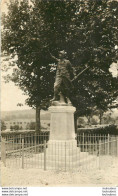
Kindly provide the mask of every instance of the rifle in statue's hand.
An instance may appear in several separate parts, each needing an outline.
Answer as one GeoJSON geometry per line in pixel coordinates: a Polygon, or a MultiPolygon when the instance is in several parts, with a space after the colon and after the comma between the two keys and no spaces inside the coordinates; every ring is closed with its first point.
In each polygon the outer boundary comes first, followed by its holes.
{"type": "Polygon", "coordinates": [[[70,81],[73,82],[78,79],[80,75],[81,75],[89,68],[91,68],[89,66],[87,67],[76,76],[70,81]]]}

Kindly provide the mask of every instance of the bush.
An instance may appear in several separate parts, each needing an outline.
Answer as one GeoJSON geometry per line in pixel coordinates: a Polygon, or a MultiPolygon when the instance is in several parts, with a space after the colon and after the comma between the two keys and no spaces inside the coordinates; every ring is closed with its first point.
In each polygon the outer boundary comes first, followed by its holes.
{"type": "Polygon", "coordinates": [[[78,134],[83,134],[81,133],[90,134],[103,134],[108,135],[106,134],[114,135],[118,135],[118,129],[116,125],[109,125],[102,127],[88,128],[78,128],[77,133],[78,134]]]}

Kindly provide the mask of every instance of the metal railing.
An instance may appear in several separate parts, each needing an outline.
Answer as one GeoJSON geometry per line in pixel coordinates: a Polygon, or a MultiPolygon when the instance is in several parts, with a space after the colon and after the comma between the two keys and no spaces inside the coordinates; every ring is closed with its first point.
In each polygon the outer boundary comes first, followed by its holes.
{"type": "Polygon", "coordinates": [[[107,134],[109,135],[100,135],[90,134],[86,134],[82,133],[84,134],[77,134],[77,138],[76,136],[78,146],[82,149],[80,150],[83,151],[85,150],[85,146],[88,145],[89,145],[90,149],[88,149],[89,152],[96,150],[97,147],[101,145],[102,146],[101,149],[101,153],[107,155],[105,154],[112,155],[117,155],[118,148],[117,143],[118,137],[116,134],[115,136],[111,135],[107,134]]]}
{"type": "Polygon", "coordinates": [[[50,170],[55,170],[68,171],[72,170],[78,171],[82,170],[86,171],[95,168],[103,168],[108,166],[112,164],[115,158],[118,157],[118,137],[109,135],[105,136],[101,135],[99,138],[99,135],[93,136],[95,135],[80,135],[78,134],[76,138],[76,142],[61,141],[59,142],[56,141],[52,143],[49,142],[49,132],[42,132],[44,133],[37,134],[19,135],[6,138],[2,137],[1,144],[1,150],[2,160],[5,166],[9,167],[24,168],[41,168],[45,170],[52,169],[50,170]]]}

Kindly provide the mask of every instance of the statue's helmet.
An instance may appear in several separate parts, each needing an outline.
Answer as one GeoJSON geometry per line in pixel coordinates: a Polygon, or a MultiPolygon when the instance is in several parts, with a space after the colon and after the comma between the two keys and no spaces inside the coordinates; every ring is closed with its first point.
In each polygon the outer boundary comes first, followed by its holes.
{"type": "Polygon", "coordinates": [[[68,53],[64,50],[60,51],[59,54],[62,54],[64,56],[68,55],[66,54],[68,53]]]}

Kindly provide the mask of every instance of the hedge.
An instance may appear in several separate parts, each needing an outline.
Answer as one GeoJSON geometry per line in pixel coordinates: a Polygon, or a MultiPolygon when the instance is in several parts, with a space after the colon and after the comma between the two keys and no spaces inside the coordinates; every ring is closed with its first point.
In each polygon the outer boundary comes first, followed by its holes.
{"type": "Polygon", "coordinates": [[[90,134],[101,134],[108,135],[106,134],[114,135],[118,135],[118,129],[117,125],[107,125],[103,127],[86,128],[78,128],[77,130],[77,134],[83,134],[81,133],[90,134]]]}

